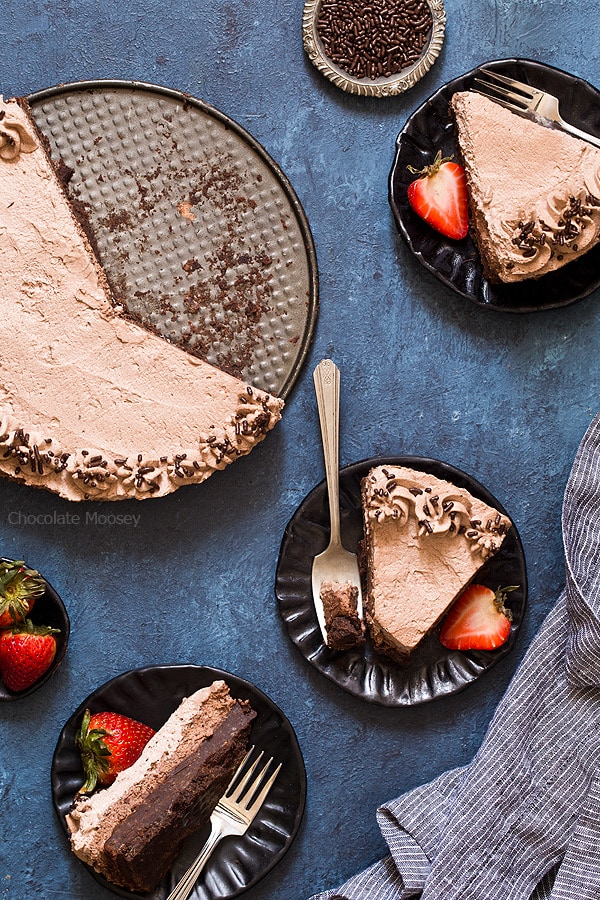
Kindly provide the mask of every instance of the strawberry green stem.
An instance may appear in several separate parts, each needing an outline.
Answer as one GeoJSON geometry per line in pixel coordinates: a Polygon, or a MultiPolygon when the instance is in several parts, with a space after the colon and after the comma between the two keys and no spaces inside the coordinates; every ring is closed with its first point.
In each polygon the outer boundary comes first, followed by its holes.
{"type": "Polygon", "coordinates": [[[440,151],[439,149],[433,163],[420,170],[418,170],[409,165],[407,168],[411,173],[421,176],[430,177],[436,174],[444,163],[452,161],[453,157],[452,155],[448,157],[442,157],[441,149],[440,151]]]}
{"type": "Polygon", "coordinates": [[[88,794],[94,791],[97,785],[98,777],[100,773],[108,771],[109,765],[108,758],[112,753],[102,738],[108,733],[103,729],[90,729],[91,710],[85,709],[80,729],[76,736],[76,744],[79,748],[85,777],[85,782],[78,792],[88,794]]]}

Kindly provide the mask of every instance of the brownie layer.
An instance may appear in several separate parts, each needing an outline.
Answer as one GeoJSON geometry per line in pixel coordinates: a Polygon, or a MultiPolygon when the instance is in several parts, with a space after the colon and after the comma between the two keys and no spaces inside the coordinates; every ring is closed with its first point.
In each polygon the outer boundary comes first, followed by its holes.
{"type": "Polygon", "coordinates": [[[185,839],[205,825],[246,752],[252,714],[237,703],[212,735],[170,773],[168,779],[159,784],[145,803],[140,806],[129,816],[117,824],[102,850],[102,873],[113,883],[134,891],[151,891],[169,870],[185,839]]]}
{"type": "Polygon", "coordinates": [[[327,645],[334,650],[343,650],[364,644],[365,640],[363,625],[358,615],[358,588],[349,583],[323,582],[320,591],[320,597],[322,602],[327,638],[327,645]]]}

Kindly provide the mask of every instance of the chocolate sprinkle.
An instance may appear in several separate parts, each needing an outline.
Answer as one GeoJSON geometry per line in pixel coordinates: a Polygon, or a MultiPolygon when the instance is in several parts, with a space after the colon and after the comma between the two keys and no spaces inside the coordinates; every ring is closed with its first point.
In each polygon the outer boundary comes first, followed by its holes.
{"type": "Polygon", "coordinates": [[[333,63],[350,75],[359,79],[373,79],[396,75],[417,61],[428,44],[433,26],[433,20],[431,10],[426,0],[380,0],[375,4],[370,0],[322,0],[316,25],[318,34],[326,54],[333,63]]]}

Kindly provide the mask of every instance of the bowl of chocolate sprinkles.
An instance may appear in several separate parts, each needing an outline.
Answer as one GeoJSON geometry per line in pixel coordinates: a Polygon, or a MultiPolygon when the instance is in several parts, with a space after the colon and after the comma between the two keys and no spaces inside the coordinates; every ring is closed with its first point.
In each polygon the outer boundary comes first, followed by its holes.
{"type": "Polygon", "coordinates": [[[342,90],[356,94],[374,97],[388,97],[400,94],[416,84],[431,67],[440,52],[445,35],[446,15],[442,0],[306,0],[303,15],[303,40],[305,51],[318,70],[342,90]]]}

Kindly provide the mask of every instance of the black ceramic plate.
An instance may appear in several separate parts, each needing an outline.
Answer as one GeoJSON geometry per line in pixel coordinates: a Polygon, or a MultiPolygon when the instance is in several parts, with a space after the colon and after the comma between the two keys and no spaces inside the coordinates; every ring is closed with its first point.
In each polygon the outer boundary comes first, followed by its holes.
{"type": "MultiPolygon", "coordinates": [[[[195,900],[225,900],[240,895],[263,877],[283,856],[293,841],[302,819],[306,794],[306,778],[303,760],[294,731],[286,717],[271,700],[253,685],[229,673],[203,666],[182,665],[148,667],[127,672],[108,682],[91,694],[69,718],[59,737],[52,763],[52,789],[54,806],[64,831],[68,834],[65,817],[82,782],[82,770],[75,742],[75,735],[86,707],[95,712],[108,709],[134,717],[156,729],[161,727],[183,698],[218,679],[226,680],[232,696],[249,701],[257,716],[252,725],[251,742],[283,764],[276,781],[251,828],[243,838],[226,838],[215,850],[190,896],[195,900]]],[[[201,848],[208,834],[208,827],[187,841],[172,870],[152,894],[139,895],[116,887],[88,868],[93,877],[106,888],[123,897],[143,897],[147,900],[163,900],[174,887],[201,848]]]]}
{"type": "MultiPolygon", "coordinates": [[[[418,260],[441,281],[469,300],[483,307],[508,312],[533,312],[567,305],[588,295],[600,285],[600,245],[557,271],[536,280],[529,280],[517,284],[493,285],[484,278],[477,249],[470,236],[462,241],[451,241],[436,233],[411,210],[407,198],[407,186],[415,177],[408,169],[409,164],[418,170],[430,163],[439,149],[445,157],[456,153],[454,126],[449,113],[449,100],[455,92],[469,89],[481,71],[479,67],[445,85],[429,98],[409,119],[397,138],[395,157],[389,179],[389,198],[399,231],[418,260]]],[[[569,74],[546,65],[528,60],[507,59],[488,62],[485,67],[548,91],[559,98],[561,108],[572,124],[600,137],[600,92],[588,83],[569,74]]]]}
{"type": "Polygon", "coordinates": [[[46,580],[46,589],[44,594],[37,599],[29,618],[36,624],[49,626],[60,630],[56,636],[57,642],[57,651],[52,664],[47,672],[37,681],[24,691],[14,692],[8,690],[0,678],[0,701],[16,701],[28,696],[35,692],[51,678],[62,662],[67,650],[70,632],[70,622],[65,606],[55,589],[46,580]]]}
{"type": "MultiPolygon", "coordinates": [[[[510,593],[508,601],[513,614],[511,633],[503,646],[494,651],[449,651],[438,640],[439,627],[425,638],[412,655],[410,665],[402,666],[374,653],[368,641],[366,648],[333,653],[323,642],[312,601],[311,570],[313,557],[326,548],[329,538],[329,515],[326,484],[322,482],[307,495],[286,527],[280,551],[276,577],[276,592],[281,613],[290,637],[305,658],[321,673],[347,691],[364,700],[390,707],[418,705],[462,690],[494,665],[513,648],[524,614],[527,590],[527,580],[524,553],[516,527],[511,528],[499,552],[487,562],[477,575],[477,581],[495,589],[500,585],[520,585],[519,590],[510,593]]],[[[362,537],[362,521],[360,483],[372,467],[380,465],[401,465],[428,472],[467,490],[504,514],[509,515],[493,496],[471,476],[443,462],[417,457],[388,457],[364,460],[340,469],[340,508],[342,541],[348,549],[355,550],[362,537]]]]}

